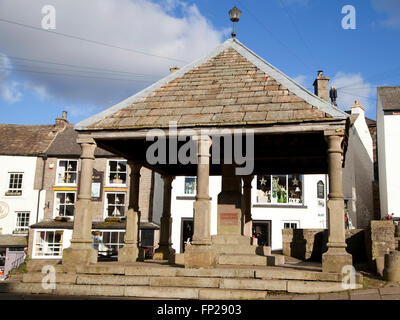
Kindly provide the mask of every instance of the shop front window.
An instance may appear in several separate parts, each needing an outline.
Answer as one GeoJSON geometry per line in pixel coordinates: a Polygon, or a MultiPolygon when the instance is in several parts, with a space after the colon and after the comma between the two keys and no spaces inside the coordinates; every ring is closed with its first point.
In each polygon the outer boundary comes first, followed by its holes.
{"type": "Polygon", "coordinates": [[[274,204],[288,204],[299,205],[303,203],[303,176],[298,174],[293,174],[289,175],[257,175],[257,203],[274,204]]]}
{"type": "Polygon", "coordinates": [[[34,255],[37,257],[62,257],[62,249],[63,231],[36,231],[36,239],[34,249],[34,255]]]}

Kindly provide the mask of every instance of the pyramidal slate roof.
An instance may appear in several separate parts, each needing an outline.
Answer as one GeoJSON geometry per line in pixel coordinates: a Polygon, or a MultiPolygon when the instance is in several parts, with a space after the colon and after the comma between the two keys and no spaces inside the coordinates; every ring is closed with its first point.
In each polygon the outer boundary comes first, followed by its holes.
{"type": "Polygon", "coordinates": [[[310,92],[251,51],[236,39],[229,39],[202,58],[167,76],[149,87],[108,109],[79,123],[75,126],[75,130],[112,130],[139,129],[159,127],[168,127],[173,120],[180,127],[236,125],[285,123],[293,123],[307,121],[323,121],[342,120],[348,118],[347,114],[310,92]]]}

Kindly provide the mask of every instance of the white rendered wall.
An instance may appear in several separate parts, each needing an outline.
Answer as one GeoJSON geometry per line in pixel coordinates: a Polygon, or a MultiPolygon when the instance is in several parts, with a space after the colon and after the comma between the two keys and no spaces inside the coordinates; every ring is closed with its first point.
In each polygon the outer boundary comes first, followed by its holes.
{"type": "Polygon", "coordinates": [[[10,156],[0,156],[0,202],[6,202],[9,208],[8,215],[0,220],[0,228],[2,228],[2,234],[12,234],[16,226],[17,218],[17,212],[30,212],[30,225],[36,222],[38,194],[38,190],[34,190],[34,180],[36,169],[36,157],[10,156]],[[9,181],[9,172],[23,173],[22,190],[22,196],[7,196],[4,194],[8,191],[9,181]]]}
{"type": "MultiPolygon", "coordinates": [[[[384,133],[385,147],[383,161],[379,158],[379,165],[384,161],[384,165],[382,169],[385,173],[386,183],[385,187],[386,191],[386,198],[382,199],[385,201],[382,213],[384,215],[388,213],[400,217],[400,115],[384,115],[383,121],[384,125],[383,129],[384,133]]],[[[382,184],[380,180],[380,187],[382,184]]]]}
{"type": "Polygon", "coordinates": [[[374,180],[373,153],[373,143],[371,135],[365,120],[364,110],[356,105],[352,106],[352,115],[358,115],[358,117],[351,127],[349,132],[348,149],[346,155],[345,167],[343,171],[343,186],[344,198],[349,201],[349,212],[351,221],[354,227],[359,228],[366,228],[369,222],[374,217],[373,194],[373,189],[372,184],[374,180]]]}
{"type": "MultiPolygon", "coordinates": [[[[304,175],[303,186],[304,207],[292,208],[284,205],[272,207],[253,207],[252,212],[253,220],[271,220],[271,241],[273,251],[282,249],[282,230],[284,222],[299,222],[298,228],[326,228],[326,203],[325,199],[317,199],[317,183],[322,180],[325,186],[325,197],[327,183],[326,175],[304,175]]],[[[193,218],[193,199],[189,200],[180,200],[176,197],[188,196],[184,194],[184,177],[177,177],[173,182],[171,209],[172,219],[172,243],[176,253],[180,253],[181,235],[181,224],[182,218],[193,218]]],[[[211,234],[217,234],[217,197],[221,190],[221,177],[210,177],[210,196],[212,197],[211,208],[211,234]]],[[[257,181],[255,177],[252,184],[252,203],[256,205],[256,191],[257,181]]]]}

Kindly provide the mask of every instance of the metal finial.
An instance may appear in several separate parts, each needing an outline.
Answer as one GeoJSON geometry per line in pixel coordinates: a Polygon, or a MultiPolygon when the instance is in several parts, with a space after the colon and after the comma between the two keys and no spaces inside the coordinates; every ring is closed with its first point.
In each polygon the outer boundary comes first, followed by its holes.
{"type": "Polygon", "coordinates": [[[234,8],[229,11],[230,20],[233,22],[233,30],[232,34],[231,34],[234,39],[236,36],[235,27],[235,23],[239,22],[242,13],[235,5],[234,8]]]}

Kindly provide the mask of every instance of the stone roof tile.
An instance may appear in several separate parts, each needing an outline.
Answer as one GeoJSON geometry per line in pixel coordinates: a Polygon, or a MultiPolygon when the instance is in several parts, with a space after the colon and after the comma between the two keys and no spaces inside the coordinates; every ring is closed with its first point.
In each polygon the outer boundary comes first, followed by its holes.
{"type": "Polygon", "coordinates": [[[327,114],[326,110],[340,119],[345,119],[347,115],[309,92],[278,71],[235,40],[229,40],[220,47],[214,55],[198,64],[194,63],[174,73],[133,97],[113,107],[99,115],[88,119],[77,125],[78,130],[136,129],[149,128],[156,126],[167,128],[171,119],[176,120],[179,126],[232,125],[240,125],[262,121],[266,123],[287,121],[291,122],[311,120],[328,121],[333,119],[331,115],[327,114]],[[132,102],[126,106],[128,100],[132,102]]]}

